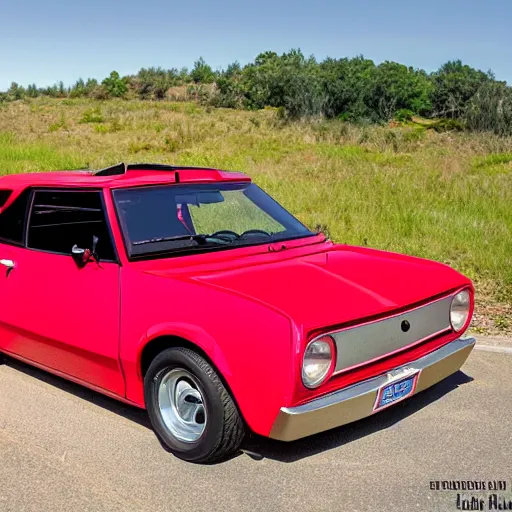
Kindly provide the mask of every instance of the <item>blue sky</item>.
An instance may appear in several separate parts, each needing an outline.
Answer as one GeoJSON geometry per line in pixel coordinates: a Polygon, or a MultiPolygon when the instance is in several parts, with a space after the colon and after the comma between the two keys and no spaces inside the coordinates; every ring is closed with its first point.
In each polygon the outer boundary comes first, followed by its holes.
{"type": "Polygon", "coordinates": [[[68,86],[80,77],[105,78],[114,68],[122,74],[134,73],[141,67],[190,67],[200,55],[215,69],[237,60],[244,65],[262,51],[271,50],[281,53],[291,48],[301,48],[306,55],[313,54],[318,58],[362,55],[375,61],[392,60],[432,71],[448,60],[459,58],[469,65],[485,70],[492,69],[498,78],[512,83],[512,0],[358,0],[262,0],[250,2],[230,0],[198,0],[177,2],[173,0],[0,0],[0,90],[5,90],[13,80],[23,84],[50,85],[62,79],[68,86]]]}

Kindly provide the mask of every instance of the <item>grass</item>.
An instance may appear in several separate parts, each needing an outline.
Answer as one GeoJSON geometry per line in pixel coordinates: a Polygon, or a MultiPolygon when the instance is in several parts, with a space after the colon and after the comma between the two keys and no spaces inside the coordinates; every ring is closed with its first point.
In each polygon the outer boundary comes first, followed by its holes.
{"type": "Polygon", "coordinates": [[[33,171],[42,171],[51,170],[57,168],[76,169],[84,166],[81,158],[71,152],[63,152],[40,141],[22,142],[13,132],[0,132],[0,168],[2,174],[23,172],[29,169],[33,171]]]}
{"type": "Polygon", "coordinates": [[[477,327],[484,325],[489,332],[506,332],[512,324],[512,139],[479,134],[439,133],[419,127],[356,127],[340,121],[288,124],[279,121],[273,109],[251,112],[204,108],[192,103],[37,99],[0,106],[0,172],[6,173],[65,168],[101,167],[121,161],[134,162],[144,161],[218,167],[245,171],[310,228],[320,226],[336,241],[417,255],[448,263],[476,281],[482,319],[477,319],[477,327]]]}
{"type": "Polygon", "coordinates": [[[271,233],[278,233],[285,230],[285,227],[264,212],[255,208],[252,202],[248,199],[239,191],[226,191],[222,193],[224,201],[222,202],[199,206],[189,205],[190,212],[194,226],[197,232],[202,233],[214,233],[221,230],[229,230],[240,233],[253,229],[261,229],[271,233]]]}

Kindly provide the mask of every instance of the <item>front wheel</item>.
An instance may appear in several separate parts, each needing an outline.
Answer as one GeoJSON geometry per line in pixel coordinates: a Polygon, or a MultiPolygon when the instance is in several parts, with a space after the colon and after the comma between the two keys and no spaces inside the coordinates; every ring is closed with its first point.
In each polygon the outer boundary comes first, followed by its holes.
{"type": "Polygon", "coordinates": [[[176,456],[187,461],[201,463],[211,463],[227,458],[238,450],[242,442],[245,431],[242,419],[233,400],[215,371],[208,362],[194,351],[181,347],[166,349],[154,358],[146,374],[144,382],[146,407],[155,432],[163,444],[176,456]]]}

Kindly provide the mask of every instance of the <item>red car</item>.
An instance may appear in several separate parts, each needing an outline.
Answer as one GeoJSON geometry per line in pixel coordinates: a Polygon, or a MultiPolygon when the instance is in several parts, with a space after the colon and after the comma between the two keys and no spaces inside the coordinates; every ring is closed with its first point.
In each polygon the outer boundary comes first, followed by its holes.
{"type": "Polygon", "coordinates": [[[3,299],[0,311],[0,352],[146,410],[158,437],[177,457],[196,462],[214,462],[238,451],[247,431],[288,442],[369,416],[435,384],[459,369],[476,343],[472,338],[461,338],[473,313],[473,287],[470,280],[445,265],[403,255],[332,243],[323,234],[312,232],[243,174],[209,169],[146,164],[120,165],[96,172],[73,171],[3,176],[0,181],[0,288],[3,299]]]}

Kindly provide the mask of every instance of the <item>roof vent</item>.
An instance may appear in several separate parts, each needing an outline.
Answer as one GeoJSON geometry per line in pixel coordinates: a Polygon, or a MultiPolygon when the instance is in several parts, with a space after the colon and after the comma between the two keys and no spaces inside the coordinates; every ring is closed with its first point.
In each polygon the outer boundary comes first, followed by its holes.
{"type": "Polygon", "coordinates": [[[126,173],[127,171],[127,167],[124,163],[120,163],[115,165],[98,171],[93,174],[96,176],[108,176],[121,175],[126,173]]]}
{"type": "Polygon", "coordinates": [[[108,176],[123,175],[130,171],[162,171],[173,172],[185,170],[209,170],[213,171],[217,169],[202,167],[180,166],[175,166],[163,164],[142,163],[134,164],[128,164],[120,163],[113,166],[98,171],[93,174],[96,176],[108,176]]]}
{"type": "Polygon", "coordinates": [[[164,164],[140,163],[135,164],[131,164],[127,165],[127,171],[141,170],[154,171],[170,171],[172,172],[186,170],[211,170],[213,171],[218,169],[205,167],[183,166],[168,165],[164,164]]]}

